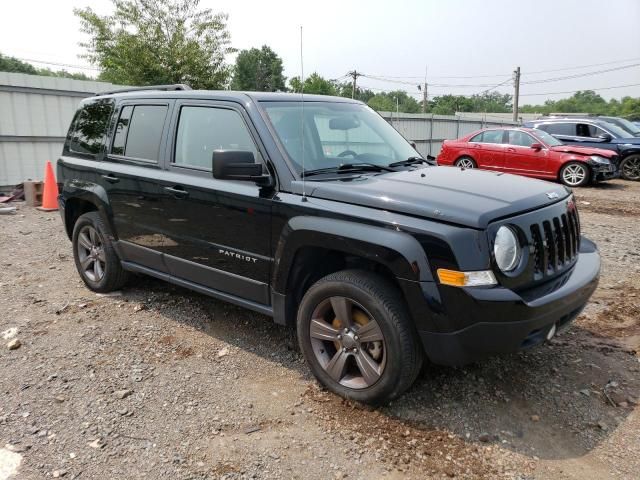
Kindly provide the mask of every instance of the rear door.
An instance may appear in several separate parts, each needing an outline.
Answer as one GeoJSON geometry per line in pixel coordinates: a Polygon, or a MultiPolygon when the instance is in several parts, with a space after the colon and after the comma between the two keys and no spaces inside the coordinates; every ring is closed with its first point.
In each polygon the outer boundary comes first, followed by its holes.
{"type": "Polygon", "coordinates": [[[165,236],[161,249],[164,253],[164,260],[171,274],[182,279],[264,305],[269,304],[270,240],[271,208],[273,191],[259,187],[253,182],[221,180],[212,177],[212,152],[217,149],[251,151],[259,163],[265,154],[246,114],[240,106],[231,102],[199,101],[184,100],[176,103],[171,129],[170,162],[161,183],[162,230],[165,236]]]}
{"type": "Polygon", "coordinates": [[[548,177],[554,175],[548,171],[548,159],[549,152],[547,148],[538,149],[531,149],[532,144],[540,142],[527,133],[519,130],[507,130],[505,153],[505,171],[515,174],[536,177],[548,177]]]}
{"type": "Polygon", "coordinates": [[[113,220],[117,233],[119,250],[124,260],[132,262],[161,271],[166,271],[159,252],[163,239],[160,229],[163,214],[159,206],[161,191],[158,182],[158,178],[162,171],[162,159],[165,150],[169,115],[173,104],[173,100],[135,100],[120,103],[116,111],[109,149],[100,171],[101,181],[109,196],[113,213],[113,220]]]}
{"type": "Polygon", "coordinates": [[[505,132],[502,128],[483,131],[480,138],[474,137],[470,143],[479,168],[493,170],[504,170],[504,165],[505,146],[503,143],[503,139],[505,132]]]}

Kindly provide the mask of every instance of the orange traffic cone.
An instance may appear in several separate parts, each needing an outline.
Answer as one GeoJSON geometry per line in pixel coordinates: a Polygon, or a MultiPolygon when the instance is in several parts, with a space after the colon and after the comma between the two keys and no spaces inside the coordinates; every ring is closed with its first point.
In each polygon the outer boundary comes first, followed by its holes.
{"type": "Polygon", "coordinates": [[[47,161],[45,168],[44,190],[43,195],[42,206],[36,208],[39,210],[46,211],[53,211],[58,210],[58,203],[57,199],[58,193],[58,188],[52,166],[50,161],[47,161]]]}

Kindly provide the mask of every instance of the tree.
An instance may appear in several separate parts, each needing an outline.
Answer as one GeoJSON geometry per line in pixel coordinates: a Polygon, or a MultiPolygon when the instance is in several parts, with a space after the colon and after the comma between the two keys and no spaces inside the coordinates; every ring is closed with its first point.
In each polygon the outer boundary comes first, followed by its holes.
{"type": "Polygon", "coordinates": [[[399,90],[397,91],[385,92],[379,93],[369,99],[368,104],[370,107],[378,111],[396,111],[396,108],[399,112],[408,113],[417,113],[421,111],[421,107],[417,100],[410,96],[404,91],[399,90]]]}
{"type": "Polygon", "coordinates": [[[36,75],[59,77],[69,78],[83,80],[94,80],[83,73],[72,73],[65,70],[54,71],[48,68],[37,68],[32,65],[17,58],[0,54],[0,71],[31,74],[36,75]]]}
{"type": "MultiPolygon", "coordinates": [[[[338,95],[338,90],[335,83],[322,77],[318,73],[314,72],[304,80],[304,93],[326,95],[338,95]]],[[[298,93],[302,92],[302,83],[298,76],[291,78],[289,83],[292,91],[298,93]]]]}
{"type": "Polygon", "coordinates": [[[453,95],[449,94],[447,95],[436,96],[431,100],[429,102],[429,109],[430,113],[441,115],[453,115],[457,112],[469,112],[473,111],[474,103],[471,98],[460,95],[453,95]]]}
{"type": "Polygon", "coordinates": [[[14,57],[7,56],[0,54],[0,71],[31,74],[35,75],[39,74],[38,73],[37,69],[30,64],[22,61],[14,57]]]}
{"type": "Polygon", "coordinates": [[[253,48],[249,50],[242,50],[238,55],[236,59],[231,87],[235,90],[260,91],[286,91],[286,87],[285,83],[286,77],[283,76],[283,68],[282,59],[269,47],[265,45],[261,49],[253,48]]]}
{"type": "Polygon", "coordinates": [[[79,44],[87,50],[83,57],[102,69],[99,79],[119,84],[138,85],[186,83],[194,88],[211,89],[223,88],[228,84],[230,69],[225,63],[225,56],[233,51],[226,25],[227,15],[213,13],[211,9],[198,10],[199,0],[112,0],[115,10],[112,15],[100,16],[89,7],[82,9],[74,9],[75,15],[79,17],[82,31],[89,35],[89,41],[79,44]]]}
{"type": "MultiPolygon", "coordinates": [[[[367,103],[375,94],[372,90],[366,89],[356,86],[355,92],[354,99],[367,103]]],[[[352,98],[353,87],[351,82],[343,82],[336,85],[338,92],[338,96],[346,98],[352,98]]]]}
{"type": "Polygon", "coordinates": [[[484,92],[481,94],[476,94],[471,96],[471,100],[473,103],[471,112],[484,112],[505,113],[513,111],[511,102],[512,96],[508,94],[503,94],[494,91],[492,92],[484,92]]]}

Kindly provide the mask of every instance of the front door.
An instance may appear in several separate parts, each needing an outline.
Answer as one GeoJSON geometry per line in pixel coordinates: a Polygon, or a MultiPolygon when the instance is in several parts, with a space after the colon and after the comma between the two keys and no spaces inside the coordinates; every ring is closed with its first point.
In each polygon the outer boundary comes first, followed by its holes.
{"type": "Polygon", "coordinates": [[[265,305],[270,303],[268,282],[271,263],[270,250],[271,192],[251,182],[220,180],[212,178],[212,152],[217,149],[251,151],[259,163],[263,157],[257,141],[243,110],[231,103],[182,101],[176,104],[172,122],[172,144],[169,149],[170,163],[161,180],[163,221],[162,226],[164,238],[161,248],[164,254],[164,262],[172,275],[207,287],[265,305]]]}
{"type": "Polygon", "coordinates": [[[548,149],[544,148],[540,149],[532,149],[531,145],[539,142],[527,133],[519,130],[507,130],[507,140],[505,154],[505,172],[521,175],[536,177],[554,177],[553,173],[548,171],[548,149]]]}

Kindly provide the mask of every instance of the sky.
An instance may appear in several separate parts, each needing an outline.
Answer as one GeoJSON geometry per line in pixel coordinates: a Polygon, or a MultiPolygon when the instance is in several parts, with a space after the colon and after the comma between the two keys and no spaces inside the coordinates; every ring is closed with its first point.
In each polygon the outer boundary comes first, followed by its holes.
{"type": "MultiPolygon", "coordinates": [[[[500,93],[513,93],[512,71],[521,66],[521,104],[539,104],[548,99],[564,98],[581,89],[594,89],[605,98],[640,97],[640,0],[545,0],[525,1],[491,0],[476,1],[468,0],[353,0],[310,2],[287,0],[256,1],[228,0],[201,0],[201,7],[227,13],[232,46],[239,49],[268,45],[282,57],[287,77],[300,75],[300,25],[305,77],[314,71],[330,79],[343,79],[348,71],[356,70],[366,75],[358,78],[359,85],[378,90],[402,89],[419,98],[417,83],[424,83],[426,71],[429,97],[450,93],[469,95],[493,88],[500,93]],[[576,78],[557,80],[568,75],[576,78]]],[[[72,8],[89,6],[102,15],[112,11],[110,0],[67,0],[45,1],[21,0],[4,3],[0,20],[0,53],[25,59],[90,67],[79,55],[83,52],[78,43],[84,38],[72,8]]],[[[97,71],[86,68],[74,69],[94,76],[97,71]]],[[[57,70],[62,67],[37,63],[57,70]]]]}

